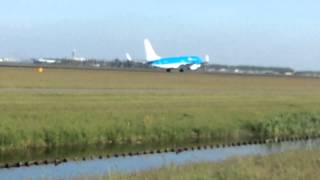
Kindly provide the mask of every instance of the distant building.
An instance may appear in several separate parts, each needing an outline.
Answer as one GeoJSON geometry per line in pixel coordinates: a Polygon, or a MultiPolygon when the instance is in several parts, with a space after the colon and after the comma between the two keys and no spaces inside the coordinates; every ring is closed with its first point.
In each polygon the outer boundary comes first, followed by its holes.
{"type": "Polygon", "coordinates": [[[240,74],[244,72],[243,71],[238,69],[234,69],[234,73],[240,74]]]}
{"type": "Polygon", "coordinates": [[[34,60],[34,63],[48,63],[49,64],[56,63],[56,60],[52,59],[41,58],[34,60]]]}
{"type": "Polygon", "coordinates": [[[284,74],[287,76],[291,76],[295,74],[292,72],[285,72],[284,74]]]}
{"type": "Polygon", "coordinates": [[[2,61],[0,61],[1,62],[21,62],[21,59],[13,58],[9,58],[5,57],[0,59],[2,59],[2,61]]]}
{"type": "Polygon", "coordinates": [[[71,57],[72,55],[72,60],[77,61],[82,61],[80,62],[85,61],[87,60],[87,59],[83,57],[77,57],[76,53],[77,53],[76,49],[73,49],[72,52],[71,57]]]}

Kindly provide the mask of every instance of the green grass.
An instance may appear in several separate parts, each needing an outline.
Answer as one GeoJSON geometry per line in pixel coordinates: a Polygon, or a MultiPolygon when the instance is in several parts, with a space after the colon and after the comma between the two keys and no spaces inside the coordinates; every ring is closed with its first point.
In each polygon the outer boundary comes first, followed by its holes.
{"type": "Polygon", "coordinates": [[[160,180],[164,179],[179,180],[191,180],[195,179],[208,180],[217,179],[215,180],[234,179],[241,180],[272,179],[276,180],[277,179],[303,179],[314,180],[319,179],[320,173],[319,169],[320,167],[320,151],[314,150],[306,150],[304,151],[296,151],[270,155],[268,156],[259,156],[239,158],[234,158],[224,161],[216,163],[209,162],[203,163],[193,164],[182,166],[172,166],[159,169],[154,169],[149,171],[130,174],[112,174],[107,177],[83,177],[78,179],[87,179],[91,180],[96,179],[125,180],[160,180]]]}
{"type": "MultiPolygon", "coordinates": [[[[274,137],[273,131],[258,132],[257,129],[265,127],[261,122],[268,121],[275,117],[285,113],[291,114],[312,113],[316,114],[320,112],[320,79],[302,78],[242,76],[230,75],[214,75],[195,73],[174,73],[148,72],[77,70],[46,69],[42,74],[37,73],[35,69],[13,68],[0,68],[0,146],[2,150],[19,149],[26,149],[34,147],[50,147],[80,145],[109,144],[136,144],[189,142],[198,140],[229,141],[237,141],[259,136],[274,137]]],[[[292,121],[285,120],[283,124],[296,123],[299,119],[292,121]]],[[[320,132],[318,125],[311,133],[320,132]]],[[[299,130],[300,135],[308,133],[308,131],[299,130]]],[[[281,120],[275,124],[282,124],[281,120]]]]}
{"type": "Polygon", "coordinates": [[[253,134],[259,134],[261,138],[270,138],[274,139],[286,137],[292,137],[294,136],[298,137],[302,137],[306,135],[315,136],[320,134],[320,113],[303,113],[284,113],[267,118],[259,122],[252,122],[252,127],[247,127],[252,130],[253,134]]]}

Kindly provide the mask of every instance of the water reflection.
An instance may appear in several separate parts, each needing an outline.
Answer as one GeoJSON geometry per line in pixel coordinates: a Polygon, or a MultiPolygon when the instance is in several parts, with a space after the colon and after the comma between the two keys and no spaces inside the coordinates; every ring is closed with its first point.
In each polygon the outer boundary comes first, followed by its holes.
{"type": "Polygon", "coordinates": [[[26,150],[25,149],[21,150],[0,152],[0,163],[15,162],[22,162],[35,160],[54,159],[62,159],[66,157],[68,158],[81,157],[87,157],[93,155],[97,156],[100,155],[104,155],[118,153],[138,152],[150,149],[161,149],[164,147],[173,147],[190,146],[188,147],[195,146],[205,144],[213,143],[214,144],[219,144],[223,141],[217,141],[213,142],[207,141],[187,142],[185,141],[183,142],[179,142],[175,144],[169,143],[164,143],[160,144],[156,143],[141,144],[137,144],[109,145],[100,145],[72,146],[68,147],[68,146],[61,147],[41,148],[37,148],[26,150]]]}

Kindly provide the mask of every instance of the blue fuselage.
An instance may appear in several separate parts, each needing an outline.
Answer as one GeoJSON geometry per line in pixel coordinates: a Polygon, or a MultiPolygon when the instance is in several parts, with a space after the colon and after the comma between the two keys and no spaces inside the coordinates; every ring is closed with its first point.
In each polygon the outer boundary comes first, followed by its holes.
{"type": "Polygon", "coordinates": [[[183,56],[181,57],[172,57],[157,59],[159,60],[149,61],[148,64],[149,64],[156,67],[171,69],[178,68],[184,66],[189,66],[200,67],[203,62],[204,61],[200,58],[196,56],[183,56]]]}

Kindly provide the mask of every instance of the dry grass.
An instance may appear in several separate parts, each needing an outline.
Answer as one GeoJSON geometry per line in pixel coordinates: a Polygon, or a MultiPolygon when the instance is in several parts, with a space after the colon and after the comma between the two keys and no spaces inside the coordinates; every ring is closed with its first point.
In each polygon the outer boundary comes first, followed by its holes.
{"type": "Polygon", "coordinates": [[[160,180],[164,179],[173,180],[191,180],[196,179],[207,180],[218,179],[216,180],[233,179],[253,180],[262,179],[275,180],[286,179],[290,180],[297,179],[303,179],[314,180],[319,179],[320,173],[319,169],[320,167],[320,151],[315,150],[311,151],[305,150],[307,151],[298,151],[276,154],[263,157],[264,156],[260,156],[241,158],[234,158],[218,163],[205,163],[193,164],[180,167],[174,166],[143,172],[127,175],[123,174],[123,175],[116,174],[105,177],[94,177],[82,178],[85,179],[105,179],[134,180],[138,179],[151,180],[160,180]]]}

